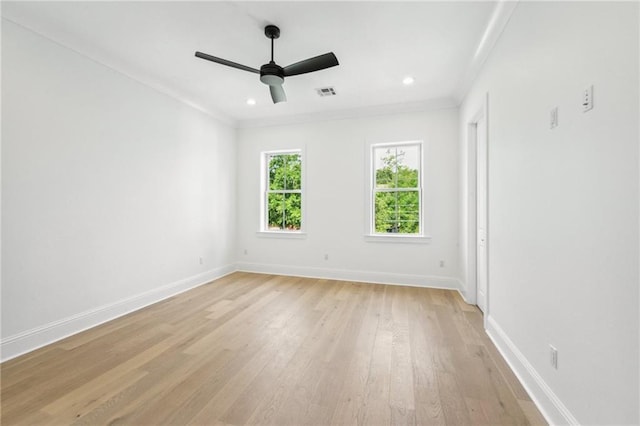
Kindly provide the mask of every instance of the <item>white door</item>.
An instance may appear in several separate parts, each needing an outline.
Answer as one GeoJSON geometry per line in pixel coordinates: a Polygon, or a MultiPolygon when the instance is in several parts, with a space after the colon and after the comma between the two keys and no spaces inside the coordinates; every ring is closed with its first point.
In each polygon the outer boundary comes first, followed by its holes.
{"type": "Polygon", "coordinates": [[[487,251],[487,153],[486,126],[486,121],[484,117],[477,122],[476,129],[476,157],[477,161],[476,168],[476,192],[477,196],[476,201],[476,213],[477,221],[476,225],[477,233],[477,248],[476,252],[477,262],[477,275],[476,279],[477,285],[477,305],[484,313],[486,305],[487,285],[488,278],[487,251]]]}

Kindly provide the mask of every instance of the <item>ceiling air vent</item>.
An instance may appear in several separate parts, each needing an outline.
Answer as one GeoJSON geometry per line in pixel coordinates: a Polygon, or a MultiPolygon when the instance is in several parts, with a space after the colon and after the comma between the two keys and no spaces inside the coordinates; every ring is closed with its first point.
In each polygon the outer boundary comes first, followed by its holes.
{"type": "Polygon", "coordinates": [[[334,88],[332,87],[322,87],[324,88],[320,88],[316,89],[317,92],[319,96],[323,97],[328,96],[334,96],[337,94],[334,88]]]}

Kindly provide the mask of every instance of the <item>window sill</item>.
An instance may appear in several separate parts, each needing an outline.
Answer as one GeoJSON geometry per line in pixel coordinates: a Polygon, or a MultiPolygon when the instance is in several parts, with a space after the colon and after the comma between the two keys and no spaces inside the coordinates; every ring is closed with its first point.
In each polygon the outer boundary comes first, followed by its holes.
{"type": "Polygon", "coordinates": [[[431,236],[415,235],[404,235],[392,234],[388,235],[382,234],[366,234],[363,239],[367,242],[399,243],[418,244],[428,244],[431,240],[431,236]]]}
{"type": "Polygon", "coordinates": [[[270,238],[293,239],[306,239],[307,235],[305,232],[297,231],[258,231],[256,233],[258,237],[270,238]]]}

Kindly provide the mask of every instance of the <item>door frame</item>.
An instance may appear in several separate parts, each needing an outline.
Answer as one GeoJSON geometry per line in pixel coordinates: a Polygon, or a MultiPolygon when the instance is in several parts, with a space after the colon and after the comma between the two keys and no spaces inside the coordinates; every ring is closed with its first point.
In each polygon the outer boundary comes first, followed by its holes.
{"type": "Polygon", "coordinates": [[[484,313],[485,329],[490,308],[490,282],[489,259],[490,236],[489,215],[489,135],[488,104],[489,94],[487,93],[467,124],[467,251],[467,299],[469,303],[477,305],[477,273],[478,269],[477,260],[477,163],[477,126],[479,122],[484,121],[486,149],[487,153],[486,160],[487,185],[486,192],[486,220],[486,273],[485,306],[484,313]]]}

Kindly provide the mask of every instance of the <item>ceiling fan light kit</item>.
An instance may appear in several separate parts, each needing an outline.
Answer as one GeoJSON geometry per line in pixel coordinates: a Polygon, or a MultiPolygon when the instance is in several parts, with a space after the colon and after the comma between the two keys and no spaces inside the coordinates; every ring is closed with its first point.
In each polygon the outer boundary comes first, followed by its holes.
{"type": "Polygon", "coordinates": [[[269,86],[273,103],[285,102],[287,100],[286,95],[282,86],[286,77],[318,71],[339,65],[339,63],[333,52],[328,53],[304,60],[285,67],[284,68],[275,63],[274,58],[274,40],[280,37],[280,29],[274,25],[267,25],[265,28],[265,36],[271,40],[271,61],[257,69],[200,52],[195,52],[196,57],[238,69],[254,73],[260,74],[260,81],[269,86]]]}

